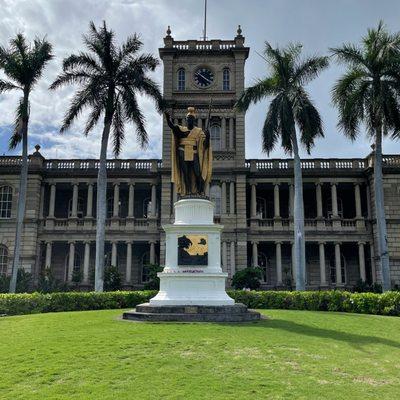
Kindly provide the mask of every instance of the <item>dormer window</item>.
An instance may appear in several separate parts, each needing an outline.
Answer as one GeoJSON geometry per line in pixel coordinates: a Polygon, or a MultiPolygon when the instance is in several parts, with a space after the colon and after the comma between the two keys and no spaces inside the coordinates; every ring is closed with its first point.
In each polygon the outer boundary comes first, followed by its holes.
{"type": "Polygon", "coordinates": [[[177,76],[177,80],[178,84],[177,87],[178,91],[184,91],[185,89],[185,70],[182,68],[181,67],[178,71],[177,76]]]}
{"type": "Polygon", "coordinates": [[[229,68],[224,68],[223,71],[223,90],[230,90],[230,72],[229,68]]]}

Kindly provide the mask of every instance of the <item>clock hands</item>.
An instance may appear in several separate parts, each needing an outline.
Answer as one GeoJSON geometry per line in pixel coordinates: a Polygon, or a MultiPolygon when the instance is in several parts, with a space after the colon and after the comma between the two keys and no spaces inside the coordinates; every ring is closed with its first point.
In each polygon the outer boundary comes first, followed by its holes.
{"type": "Polygon", "coordinates": [[[196,71],[195,76],[199,76],[205,80],[209,83],[212,83],[212,81],[208,78],[203,75],[199,72],[197,72],[196,71]]]}

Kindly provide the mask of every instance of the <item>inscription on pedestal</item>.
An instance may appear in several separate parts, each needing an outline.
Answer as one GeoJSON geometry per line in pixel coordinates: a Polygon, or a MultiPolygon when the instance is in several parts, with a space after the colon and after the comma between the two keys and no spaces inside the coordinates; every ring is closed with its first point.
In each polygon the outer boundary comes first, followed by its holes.
{"type": "Polygon", "coordinates": [[[189,234],[178,237],[178,266],[208,266],[208,235],[193,235],[189,234]]]}

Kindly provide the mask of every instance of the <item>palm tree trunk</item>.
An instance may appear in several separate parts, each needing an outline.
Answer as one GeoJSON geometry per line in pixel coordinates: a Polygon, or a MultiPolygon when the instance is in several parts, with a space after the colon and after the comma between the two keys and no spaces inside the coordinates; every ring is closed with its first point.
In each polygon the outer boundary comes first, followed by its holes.
{"type": "Polygon", "coordinates": [[[382,165],[382,128],[378,127],[376,130],[376,146],[375,151],[374,174],[375,207],[378,233],[379,255],[379,261],[382,274],[382,285],[383,291],[387,291],[391,289],[389,257],[387,239],[387,234],[386,219],[384,205],[383,180],[382,165]]]}
{"type": "Polygon", "coordinates": [[[95,276],[95,292],[102,292],[104,285],[104,255],[105,233],[105,227],[107,207],[106,194],[107,196],[107,169],[106,169],[108,141],[111,127],[111,121],[105,123],[102,136],[101,149],[97,182],[97,207],[96,240],[95,276]]]}
{"type": "Polygon", "coordinates": [[[295,278],[296,286],[296,290],[303,291],[305,290],[305,248],[304,225],[304,215],[303,192],[302,173],[296,134],[294,129],[292,141],[294,160],[294,179],[295,183],[294,206],[294,226],[295,266],[295,270],[296,274],[295,278]]]}
{"type": "Polygon", "coordinates": [[[23,222],[25,214],[26,199],[28,172],[28,93],[24,93],[23,104],[23,111],[21,131],[22,131],[22,159],[20,180],[18,202],[17,210],[16,227],[13,262],[12,263],[12,273],[10,282],[9,293],[15,293],[17,284],[18,271],[20,267],[21,245],[21,239],[23,231],[23,222]]]}

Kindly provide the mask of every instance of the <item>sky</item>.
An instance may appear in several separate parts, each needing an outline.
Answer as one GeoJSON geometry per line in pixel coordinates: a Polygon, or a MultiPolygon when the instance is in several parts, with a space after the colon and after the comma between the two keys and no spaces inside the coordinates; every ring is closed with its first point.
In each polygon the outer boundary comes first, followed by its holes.
{"type": "MultiPolygon", "coordinates": [[[[0,0],[0,44],[6,46],[15,33],[22,32],[31,40],[36,36],[45,37],[53,44],[55,57],[49,64],[31,96],[31,110],[29,132],[29,148],[32,153],[36,144],[40,144],[43,156],[47,158],[99,158],[101,124],[87,138],[82,134],[85,121],[85,112],[67,133],[60,134],[59,130],[63,116],[76,87],[71,87],[49,92],[48,87],[61,70],[62,58],[85,49],[82,42],[82,34],[88,31],[89,20],[98,25],[104,20],[115,32],[119,43],[134,33],[139,33],[144,43],[143,50],[158,56],[158,48],[162,47],[166,29],[170,24],[174,40],[199,39],[202,33],[204,0],[0,0]]],[[[240,23],[250,52],[245,71],[245,85],[249,86],[268,73],[266,63],[257,53],[262,53],[265,41],[281,46],[294,42],[302,42],[305,55],[328,53],[330,47],[338,46],[345,42],[358,42],[370,27],[375,27],[381,18],[392,32],[400,29],[400,1],[392,0],[208,0],[207,35],[210,39],[233,39],[240,23]]],[[[329,68],[307,87],[323,119],[325,138],[317,140],[310,157],[303,150],[302,157],[350,158],[365,157],[371,150],[367,137],[362,134],[356,142],[350,142],[337,129],[337,114],[331,102],[330,91],[333,84],[343,72],[343,67],[332,62],[329,68]]],[[[146,98],[140,98],[140,105],[146,117],[146,125],[150,139],[149,146],[144,151],[137,146],[135,135],[135,128],[130,125],[126,127],[126,138],[120,158],[161,158],[161,116],[156,112],[154,103],[146,98]]],[[[266,158],[261,149],[261,130],[269,102],[266,100],[250,108],[246,115],[246,158],[266,158]]],[[[0,154],[20,154],[20,147],[10,153],[8,145],[19,93],[0,94],[0,154]]],[[[383,148],[384,153],[395,154],[400,152],[400,142],[385,140],[383,148]]],[[[151,76],[162,86],[162,63],[151,76]]],[[[268,157],[272,158],[288,157],[278,146],[268,157]]]]}

